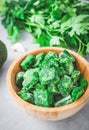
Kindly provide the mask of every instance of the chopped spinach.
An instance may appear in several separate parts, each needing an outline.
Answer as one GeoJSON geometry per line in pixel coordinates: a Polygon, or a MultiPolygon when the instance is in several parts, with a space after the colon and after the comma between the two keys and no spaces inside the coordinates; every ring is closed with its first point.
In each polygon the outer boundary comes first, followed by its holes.
{"type": "Polygon", "coordinates": [[[16,82],[17,86],[21,88],[22,86],[23,79],[24,73],[25,72],[18,72],[16,75],[16,82]]]}
{"type": "Polygon", "coordinates": [[[34,90],[34,102],[37,106],[50,107],[50,106],[52,103],[51,96],[48,90],[39,89],[35,89],[37,90],[34,90]]]}
{"type": "Polygon", "coordinates": [[[71,96],[72,94],[72,101],[76,101],[84,92],[84,88],[82,87],[75,87],[73,90],[71,96]]]}
{"type": "Polygon", "coordinates": [[[16,75],[15,82],[18,87],[20,90],[20,91],[16,93],[24,100],[38,106],[45,107],[56,107],[63,106],[75,101],[81,97],[85,91],[87,87],[88,83],[85,77],[81,75],[80,71],[78,69],[77,71],[76,60],[66,49],[59,54],[54,53],[56,52],[50,51],[46,54],[42,52],[35,56],[31,54],[24,58],[20,64],[21,70],[16,75]]]}
{"type": "Polygon", "coordinates": [[[20,66],[21,64],[22,69],[26,70],[31,66],[32,66],[35,61],[35,56],[31,55],[29,55],[21,62],[20,66]]]}
{"type": "Polygon", "coordinates": [[[58,88],[62,96],[65,97],[69,95],[71,90],[73,86],[73,84],[72,80],[69,76],[65,75],[61,78],[61,80],[58,85],[58,88]]]}

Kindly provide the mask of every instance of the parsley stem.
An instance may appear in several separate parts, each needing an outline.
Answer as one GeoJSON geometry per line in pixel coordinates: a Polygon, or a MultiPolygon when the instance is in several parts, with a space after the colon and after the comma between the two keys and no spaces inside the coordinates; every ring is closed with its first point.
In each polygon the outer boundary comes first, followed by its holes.
{"type": "Polygon", "coordinates": [[[79,42],[79,46],[78,53],[81,52],[81,54],[84,50],[84,46],[86,46],[82,41],[76,34],[75,37],[79,42]]]}
{"type": "Polygon", "coordinates": [[[78,54],[79,53],[81,52],[81,43],[79,42],[78,54]]]}
{"type": "Polygon", "coordinates": [[[76,35],[75,34],[75,38],[84,46],[88,46],[84,43],[83,43],[81,39],[76,35]]]}
{"type": "Polygon", "coordinates": [[[46,31],[48,35],[52,38],[53,36],[47,31],[46,31]]]}
{"type": "Polygon", "coordinates": [[[37,24],[29,22],[31,21],[26,21],[25,24],[30,26],[34,26],[40,28],[42,27],[37,24]]]}

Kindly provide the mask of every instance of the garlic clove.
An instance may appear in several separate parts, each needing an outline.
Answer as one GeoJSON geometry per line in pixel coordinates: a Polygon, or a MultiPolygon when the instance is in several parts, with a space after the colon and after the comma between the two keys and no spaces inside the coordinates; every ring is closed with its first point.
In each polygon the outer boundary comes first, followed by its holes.
{"type": "Polygon", "coordinates": [[[24,53],[26,51],[24,47],[21,43],[17,43],[13,45],[12,46],[12,50],[17,52],[24,53]]]}

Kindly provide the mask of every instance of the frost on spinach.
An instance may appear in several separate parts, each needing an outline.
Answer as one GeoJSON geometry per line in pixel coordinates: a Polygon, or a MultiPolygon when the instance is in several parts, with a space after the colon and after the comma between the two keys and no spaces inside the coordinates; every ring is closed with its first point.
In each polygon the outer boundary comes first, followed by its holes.
{"type": "Polygon", "coordinates": [[[26,92],[22,93],[18,92],[18,95],[25,101],[27,101],[33,103],[33,95],[30,93],[28,92],[24,93],[26,92]]]}
{"type": "Polygon", "coordinates": [[[52,94],[59,94],[60,92],[59,93],[57,86],[56,88],[55,83],[54,85],[53,83],[48,86],[48,91],[52,94]]]}
{"type": "Polygon", "coordinates": [[[80,71],[78,70],[75,62],[76,61],[74,57],[66,50],[65,50],[58,54],[56,52],[50,51],[46,54],[43,52],[40,53],[36,55],[37,56],[31,54],[25,57],[22,61],[20,65],[21,69],[16,75],[15,80],[15,82],[17,86],[20,90],[17,93],[19,97],[28,102],[41,107],[56,107],[63,106],[75,101],[81,97],[86,90],[88,83],[85,77],[81,75],[80,71]]]}
{"type": "Polygon", "coordinates": [[[45,68],[45,67],[41,69],[39,73],[39,79],[41,83],[41,84],[45,84],[46,85],[50,84],[50,82],[54,81],[56,75],[56,71],[54,67],[49,68],[45,68]]]}
{"type": "Polygon", "coordinates": [[[81,76],[79,81],[79,85],[84,88],[86,88],[88,84],[88,83],[85,77],[83,76],[81,76]]]}
{"type": "Polygon", "coordinates": [[[43,89],[45,90],[41,89],[36,89],[34,92],[34,103],[39,106],[47,107],[51,107],[50,106],[52,103],[52,99],[50,98],[52,98],[49,92],[50,91],[43,89]]]}
{"type": "Polygon", "coordinates": [[[45,56],[45,53],[41,53],[37,55],[36,58],[36,62],[34,66],[34,67],[39,66],[42,62],[45,56]]]}
{"type": "Polygon", "coordinates": [[[30,55],[27,56],[21,63],[21,68],[25,70],[29,69],[29,67],[30,67],[34,64],[35,60],[35,56],[34,56],[30,54],[30,55]]]}
{"type": "Polygon", "coordinates": [[[71,75],[71,80],[72,78],[74,84],[75,83],[78,81],[80,75],[80,71],[76,70],[74,70],[71,75]]]}
{"type": "Polygon", "coordinates": [[[81,87],[75,87],[73,90],[71,96],[72,94],[72,101],[76,101],[84,92],[84,88],[80,86],[81,87]]]}
{"type": "Polygon", "coordinates": [[[16,85],[21,88],[22,88],[22,85],[24,72],[18,72],[16,75],[16,85]]]}
{"type": "Polygon", "coordinates": [[[70,95],[60,100],[53,105],[56,107],[63,106],[68,104],[72,102],[72,99],[70,95]]]}
{"type": "Polygon", "coordinates": [[[69,76],[65,75],[61,78],[61,80],[58,85],[58,88],[62,96],[65,97],[69,95],[73,86],[73,84],[72,80],[69,76]]]}
{"type": "Polygon", "coordinates": [[[66,74],[66,72],[64,68],[65,67],[60,66],[62,67],[59,67],[58,71],[59,77],[60,77],[66,74]]]}
{"type": "Polygon", "coordinates": [[[26,92],[30,90],[32,87],[33,89],[33,87],[38,81],[39,80],[38,75],[38,68],[34,68],[36,69],[30,69],[25,72],[23,82],[22,84],[23,86],[21,91],[26,91],[26,92]]]}
{"type": "Polygon", "coordinates": [[[61,66],[65,69],[66,73],[66,74],[71,75],[71,73],[72,73],[74,69],[74,65],[73,64],[75,60],[74,57],[65,50],[60,54],[59,55],[59,62],[60,66],[61,66]]]}
{"type": "Polygon", "coordinates": [[[58,60],[59,60],[57,54],[54,52],[51,51],[47,53],[45,57],[43,62],[42,63],[42,67],[45,67],[46,65],[47,68],[54,67],[56,68],[60,66],[59,65],[58,60]]]}

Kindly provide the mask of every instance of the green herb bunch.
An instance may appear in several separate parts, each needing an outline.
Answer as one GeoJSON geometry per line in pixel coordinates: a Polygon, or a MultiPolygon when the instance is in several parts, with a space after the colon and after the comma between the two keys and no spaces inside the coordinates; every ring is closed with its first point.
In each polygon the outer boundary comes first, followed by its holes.
{"type": "Polygon", "coordinates": [[[37,44],[38,42],[40,46],[55,46],[68,48],[73,49],[82,55],[87,55],[85,54],[89,53],[89,3],[81,2],[80,2],[77,0],[51,0],[32,0],[28,1],[24,0],[17,0],[19,1],[12,0],[8,2],[6,2],[3,0],[1,0],[0,9],[2,16],[2,23],[5,27],[6,28],[11,39],[11,42],[14,43],[17,41],[20,36],[20,32],[22,29],[27,31],[33,35],[37,44]]]}

